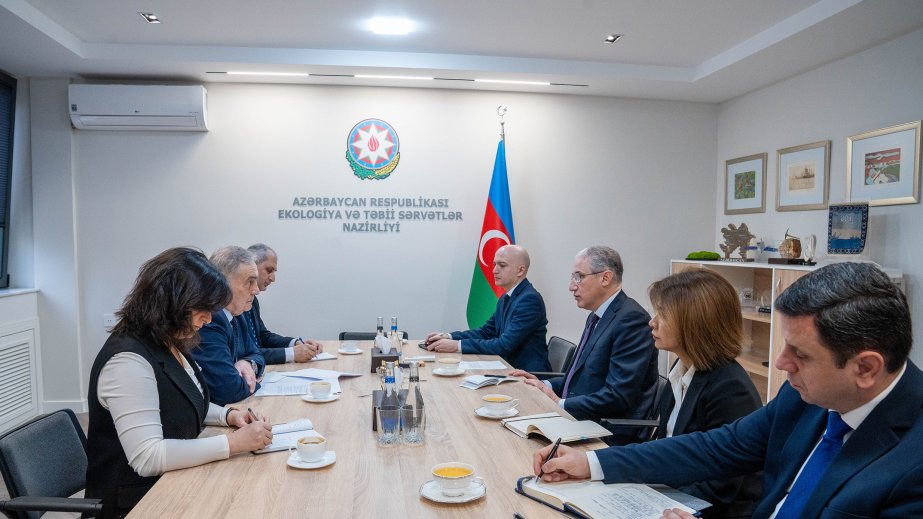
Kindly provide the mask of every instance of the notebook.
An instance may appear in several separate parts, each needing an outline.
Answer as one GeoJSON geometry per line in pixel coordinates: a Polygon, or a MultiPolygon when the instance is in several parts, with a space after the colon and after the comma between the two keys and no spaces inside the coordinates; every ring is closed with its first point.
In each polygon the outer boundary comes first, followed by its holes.
{"type": "Polygon", "coordinates": [[[313,430],[313,425],[310,419],[304,418],[285,423],[272,425],[273,438],[270,444],[254,453],[259,454],[285,450],[295,446],[298,439],[307,436],[320,436],[320,434],[313,430]]]}
{"type": "Polygon", "coordinates": [[[521,437],[525,438],[532,434],[542,436],[553,442],[558,438],[564,443],[608,436],[612,433],[594,421],[575,421],[555,413],[544,413],[501,420],[501,424],[521,437]]]}
{"type": "Polygon", "coordinates": [[[600,481],[567,481],[552,483],[537,481],[534,475],[518,479],[516,492],[562,512],[584,519],[659,519],[664,509],[678,508],[698,516],[699,510],[709,507],[710,503],[668,487],[658,485],[654,487],[642,484],[605,484],[600,481]]]}
{"type": "Polygon", "coordinates": [[[499,383],[517,381],[521,380],[520,378],[502,377],[479,375],[473,375],[464,378],[460,386],[466,388],[474,390],[493,385],[499,385],[499,383]]]}

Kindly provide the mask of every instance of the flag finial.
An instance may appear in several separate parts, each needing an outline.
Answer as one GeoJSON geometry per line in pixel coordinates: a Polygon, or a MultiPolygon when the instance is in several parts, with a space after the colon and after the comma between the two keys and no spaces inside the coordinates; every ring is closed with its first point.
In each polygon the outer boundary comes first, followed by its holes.
{"type": "Polygon", "coordinates": [[[497,114],[500,119],[500,134],[501,140],[505,140],[505,131],[504,127],[505,123],[503,119],[508,110],[508,106],[499,105],[497,108],[497,114]]]}

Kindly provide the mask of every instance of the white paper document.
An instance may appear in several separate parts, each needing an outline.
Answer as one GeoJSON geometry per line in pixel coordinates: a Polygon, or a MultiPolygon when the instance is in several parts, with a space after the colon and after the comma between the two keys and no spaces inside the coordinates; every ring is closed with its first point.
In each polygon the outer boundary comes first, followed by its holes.
{"type": "Polygon", "coordinates": [[[336,358],[338,357],[327,352],[320,352],[308,362],[337,359],[336,358]]]}
{"type": "Polygon", "coordinates": [[[463,361],[459,363],[459,368],[465,370],[505,370],[509,368],[500,361],[463,361]]]}

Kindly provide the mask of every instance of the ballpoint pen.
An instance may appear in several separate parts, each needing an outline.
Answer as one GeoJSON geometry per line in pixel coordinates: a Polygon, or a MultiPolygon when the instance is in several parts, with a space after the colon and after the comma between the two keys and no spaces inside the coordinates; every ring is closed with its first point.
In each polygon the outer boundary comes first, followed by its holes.
{"type": "MultiPolygon", "coordinates": [[[[563,438],[559,437],[554,444],[548,456],[545,461],[547,461],[553,458],[563,438]]],[[[543,467],[538,475],[536,479],[541,479],[544,474],[543,467]]]]}
{"type": "Polygon", "coordinates": [[[248,407],[247,410],[249,414],[253,421],[259,421],[259,420],[255,414],[252,410],[252,409],[248,407]]]}

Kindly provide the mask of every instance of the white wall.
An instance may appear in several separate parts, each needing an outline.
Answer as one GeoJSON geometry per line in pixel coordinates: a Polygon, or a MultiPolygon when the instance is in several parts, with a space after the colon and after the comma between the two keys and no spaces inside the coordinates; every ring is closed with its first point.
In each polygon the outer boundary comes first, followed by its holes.
{"type": "MultiPolygon", "coordinates": [[[[848,136],[897,124],[923,119],[923,106],[920,95],[923,90],[923,29],[895,40],[851,57],[827,65],[733,100],[721,106],[718,119],[718,160],[715,242],[721,242],[720,229],[730,223],[746,222],[752,233],[758,236],[781,239],[788,228],[797,236],[815,234],[818,239],[818,251],[826,251],[827,210],[775,212],[776,149],[830,139],[832,143],[831,154],[830,203],[846,202],[846,144],[848,136]],[[723,215],[724,160],[761,152],[769,153],[767,174],[766,209],[765,214],[723,215]]],[[[920,282],[923,275],[923,230],[923,206],[919,204],[870,207],[870,242],[867,246],[871,259],[885,266],[901,269],[907,277],[912,315],[915,323],[914,338],[917,346],[910,356],[920,365],[923,359],[923,293],[920,282]]]]}
{"type": "Polygon", "coordinates": [[[105,338],[101,316],[118,308],[141,262],[167,247],[191,243],[209,253],[220,245],[264,241],[280,253],[278,281],[259,299],[268,325],[276,331],[322,338],[335,337],[340,330],[371,329],[375,316],[396,316],[415,338],[430,330],[452,330],[465,327],[465,306],[498,137],[497,104],[508,104],[507,129],[508,166],[517,241],[533,252],[531,279],[547,300],[550,333],[577,339],[584,319],[566,288],[575,251],[594,243],[610,244],[621,251],[626,265],[626,291],[647,305],[646,286],[669,272],[668,260],[711,240],[715,200],[711,180],[715,166],[716,106],[602,98],[480,92],[269,85],[212,84],[208,86],[210,133],[73,132],[75,230],[82,329],[80,337],[84,377],[105,338]],[[464,212],[463,222],[402,222],[400,234],[349,234],[332,221],[278,221],[277,210],[290,208],[293,196],[421,196],[450,199],[450,209],[464,212]],[[359,181],[345,161],[346,134],[357,121],[370,117],[385,119],[398,130],[402,159],[392,178],[382,181],[359,181]]]}

